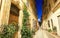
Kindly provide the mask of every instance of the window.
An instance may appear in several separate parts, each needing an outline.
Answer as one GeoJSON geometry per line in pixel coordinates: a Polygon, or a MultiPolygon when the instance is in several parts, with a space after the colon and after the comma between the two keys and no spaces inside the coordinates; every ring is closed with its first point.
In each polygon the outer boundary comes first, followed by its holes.
{"type": "Polygon", "coordinates": [[[48,27],[50,27],[50,21],[48,21],[48,27]]]}
{"type": "Polygon", "coordinates": [[[51,5],[49,3],[49,8],[51,11],[51,5]]]}
{"type": "Polygon", "coordinates": [[[12,3],[11,4],[11,5],[10,11],[14,12],[12,14],[19,16],[19,8],[12,3]]]}
{"type": "Polygon", "coordinates": [[[45,2],[45,6],[47,6],[47,0],[45,2]]]}
{"type": "Polygon", "coordinates": [[[11,2],[10,12],[9,19],[8,23],[10,24],[13,23],[18,24],[18,20],[19,14],[19,8],[12,3],[11,2]]]}
{"type": "Polygon", "coordinates": [[[3,0],[0,0],[0,8],[1,10],[2,1],[3,0]]]}
{"type": "Polygon", "coordinates": [[[58,17],[58,21],[59,27],[60,29],[60,15],[58,16],[56,17],[58,17]]]}
{"type": "Polygon", "coordinates": [[[53,20],[51,19],[52,29],[53,27],[53,20]]]}

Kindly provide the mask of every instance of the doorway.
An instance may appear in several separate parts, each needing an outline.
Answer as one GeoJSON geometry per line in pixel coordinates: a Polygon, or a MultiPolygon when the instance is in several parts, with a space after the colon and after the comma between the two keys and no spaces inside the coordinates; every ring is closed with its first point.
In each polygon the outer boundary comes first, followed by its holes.
{"type": "Polygon", "coordinates": [[[18,20],[19,14],[19,10],[16,5],[15,5],[11,3],[10,13],[9,20],[9,24],[14,23],[18,24],[18,20]]]}

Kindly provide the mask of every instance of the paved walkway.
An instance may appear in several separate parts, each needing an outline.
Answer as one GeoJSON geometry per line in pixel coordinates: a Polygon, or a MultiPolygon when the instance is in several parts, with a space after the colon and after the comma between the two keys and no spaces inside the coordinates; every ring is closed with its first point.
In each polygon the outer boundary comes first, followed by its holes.
{"type": "Polygon", "coordinates": [[[52,36],[52,35],[45,31],[41,29],[39,29],[36,33],[34,37],[32,38],[56,38],[52,36]]]}
{"type": "Polygon", "coordinates": [[[36,33],[34,37],[32,38],[44,38],[43,35],[43,34],[42,30],[39,29],[36,33]]]}

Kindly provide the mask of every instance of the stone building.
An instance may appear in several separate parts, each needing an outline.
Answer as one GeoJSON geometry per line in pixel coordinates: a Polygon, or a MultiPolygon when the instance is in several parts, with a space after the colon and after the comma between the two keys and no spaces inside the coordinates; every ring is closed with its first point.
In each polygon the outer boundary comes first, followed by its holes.
{"type": "MultiPolygon", "coordinates": [[[[37,15],[35,4],[35,0],[0,0],[0,28],[1,26],[1,25],[8,24],[9,24],[13,22],[17,23],[20,27],[21,30],[22,25],[23,13],[24,3],[26,5],[27,9],[28,12],[30,16],[29,15],[30,25],[31,29],[36,29],[37,31],[38,27],[38,22],[37,17],[36,13],[37,15]]],[[[18,38],[20,38],[20,29],[18,33],[18,38]]]]}
{"type": "Polygon", "coordinates": [[[60,36],[60,0],[44,0],[43,3],[43,8],[42,6],[43,11],[42,18],[42,27],[45,29],[51,29],[53,32],[54,28],[54,26],[56,30],[58,35],[60,36]]]}

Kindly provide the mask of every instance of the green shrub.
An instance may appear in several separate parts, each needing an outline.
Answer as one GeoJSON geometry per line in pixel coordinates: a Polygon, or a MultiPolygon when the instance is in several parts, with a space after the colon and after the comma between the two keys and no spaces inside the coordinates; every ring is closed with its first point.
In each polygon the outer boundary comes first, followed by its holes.
{"type": "Polygon", "coordinates": [[[32,38],[32,31],[29,26],[30,26],[29,23],[30,25],[29,20],[29,15],[26,8],[24,8],[23,13],[23,23],[21,31],[21,38],[32,38]]]}
{"type": "MultiPolygon", "coordinates": [[[[17,27],[15,26],[15,24],[12,23],[12,24],[9,24],[9,25],[3,25],[4,28],[3,29],[2,33],[0,33],[0,38],[13,38],[14,33],[17,31],[17,27]]],[[[18,25],[17,25],[18,26],[18,25]]]]}
{"type": "Polygon", "coordinates": [[[28,30],[27,27],[23,26],[22,30],[21,31],[22,37],[20,38],[32,38],[32,32],[29,28],[28,30]]]}
{"type": "Polygon", "coordinates": [[[55,33],[57,30],[57,29],[54,25],[53,30],[55,33]]]}
{"type": "Polygon", "coordinates": [[[50,29],[48,29],[48,32],[52,32],[52,30],[50,29]]]}

